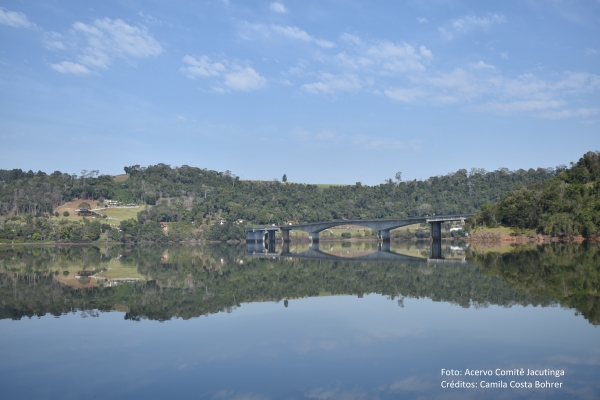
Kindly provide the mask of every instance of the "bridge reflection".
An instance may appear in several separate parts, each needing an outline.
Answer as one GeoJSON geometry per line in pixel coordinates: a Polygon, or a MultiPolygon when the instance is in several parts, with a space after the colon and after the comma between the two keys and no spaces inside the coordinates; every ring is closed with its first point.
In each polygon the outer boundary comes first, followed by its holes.
{"type": "Polygon", "coordinates": [[[319,242],[313,242],[307,245],[306,250],[297,252],[291,252],[289,242],[285,242],[281,245],[277,244],[274,240],[256,243],[246,243],[246,248],[245,255],[250,256],[276,258],[290,258],[320,260],[347,261],[387,261],[452,263],[466,263],[465,258],[459,259],[446,259],[443,257],[442,244],[442,240],[432,240],[430,247],[430,254],[429,258],[409,255],[399,253],[392,250],[389,242],[379,242],[377,245],[377,250],[370,253],[352,257],[341,256],[333,254],[320,250],[319,242]]]}

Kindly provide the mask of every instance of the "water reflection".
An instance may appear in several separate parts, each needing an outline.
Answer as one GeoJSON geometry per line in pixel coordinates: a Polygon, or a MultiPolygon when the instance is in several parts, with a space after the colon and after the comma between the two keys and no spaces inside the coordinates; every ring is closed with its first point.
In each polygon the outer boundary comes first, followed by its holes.
{"type": "Polygon", "coordinates": [[[443,260],[463,260],[457,263],[432,260],[430,242],[391,243],[390,248],[373,243],[331,243],[322,241],[318,249],[301,243],[287,248],[263,249],[258,257],[240,245],[143,247],[0,247],[0,382],[3,398],[81,398],[82,393],[117,398],[296,399],[497,398],[600,398],[600,343],[598,295],[600,272],[598,245],[561,245],[489,248],[441,242],[443,260]],[[482,382],[512,381],[506,377],[464,377],[465,368],[484,370],[525,368],[565,370],[565,376],[521,379],[530,382],[550,380],[565,384],[559,389],[471,389],[447,390],[440,387],[443,380],[482,382]],[[461,378],[450,378],[439,375],[442,367],[463,370],[461,378]],[[373,260],[371,254],[395,258],[373,260]]]}
{"type": "Polygon", "coordinates": [[[333,250],[332,243],[312,242],[293,246],[292,250],[289,242],[280,243],[273,241],[246,243],[246,250],[245,255],[263,257],[280,257],[321,260],[337,260],[342,259],[348,261],[428,261],[465,262],[464,252],[466,247],[456,246],[444,246],[451,251],[444,253],[441,240],[431,240],[429,257],[425,258],[423,254],[415,255],[403,254],[393,250],[391,242],[364,242],[360,243],[342,242],[333,243],[346,248],[345,254],[337,254],[333,250]],[[445,258],[445,253],[452,255],[458,251],[460,258],[454,257],[445,258]],[[354,244],[354,251],[350,254],[350,250],[354,244]],[[362,245],[363,251],[356,251],[362,245]],[[366,245],[371,248],[364,252],[366,245]]]}
{"type": "Polygon", "coordinates": [[[426,243],[387,244],[367,243],[322,243],[318,246],[302,244],[280,249],[269,249],[254,245],[146,247],[123,247],[5,248],[0,251],[0,318],[16,319],[49,313],[57,316],[75,310],[127,310],[126,318],[166,320],[178,317],[187,319],[223,311],[230,312],[243,303],[343,294],[361,296],[374,292],[394,300],[405,298],[427,298],[467,307],[480,307],[492,304],[504,306],[521,305],[551,306],[560,304],[574,308],[593,324],[600,323],[598,292],[598,246],[553,245],[537,248],[514,248],[500,253],[448,243],[443,247],[444,261],[428,257],[431,250],[426,243]]]}

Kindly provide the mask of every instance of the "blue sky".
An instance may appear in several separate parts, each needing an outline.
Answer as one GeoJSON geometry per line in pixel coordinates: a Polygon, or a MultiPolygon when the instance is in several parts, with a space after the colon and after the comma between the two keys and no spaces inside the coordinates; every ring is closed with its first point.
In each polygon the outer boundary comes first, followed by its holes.
{"type": "Polygon", "coordinates": [[[125,165],[162,163],[231,171],[244,179],[280,179],[284,172],[293,182],[378,184],[402,170],[404,179],[421,179],[463,168],[510,168],[551,167],[577,160],[585,151],[600,149],[600,1],[382,1],[169,1],[44,1],[0,1],[0,167],[76,173],[84,169],[119,175],[125,165]]]}

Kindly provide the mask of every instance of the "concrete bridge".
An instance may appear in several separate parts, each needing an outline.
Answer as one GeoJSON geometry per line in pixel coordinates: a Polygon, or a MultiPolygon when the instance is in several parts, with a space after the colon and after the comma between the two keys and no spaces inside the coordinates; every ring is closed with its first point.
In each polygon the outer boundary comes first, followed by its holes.
{"type": "Polygon", "coordinates": [[[259,227],[245,228],[246,238],[246,242],[255,243],[269,241],[274,241],[276,232],[282,230],[283,242],[289,242],[289,232],[292,230],[300,230],[308,233],[313,243],[319,241],[319,232],[336,226],[347,225],[352,225],[363,226],[378,231],[378,237],[385,242],[390,242],[390,230],[404,226],[423,223],[430,223],[431,238],[435,239],[441,239],[441,226],[442,222],[463,221],[474,214],[455,214],[457,215],[433,216],[429,216],[412,218],[394,219],[349,220],[338,220],[305,224],[259,227]]]}

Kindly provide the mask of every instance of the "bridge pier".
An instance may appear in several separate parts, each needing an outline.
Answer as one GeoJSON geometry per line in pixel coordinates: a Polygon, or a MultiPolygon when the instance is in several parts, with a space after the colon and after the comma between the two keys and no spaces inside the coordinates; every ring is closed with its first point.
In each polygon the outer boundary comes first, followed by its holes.
{"type": "Polygon", "coordinates": [[[290,236],[290,229],[283,229],[282,227],[281,232],[282,230],[283,243],[289,243],[290,241],[289,234],[290,236]]]}
{"type": "Polygon", "coordinates": [[[430,223],[430,227],[431,237],[434,241],[437,240],[441,240],[442,236],[441,231],[441,221],[431,221],[433,222],[428,222],[430,223]]]}
{"type": "Polygon", "coordinates": [[[285,242],[284,240],[282,247],[281,255],[285,255],[290,253],[290,245],[289,241],[285,242]]]}
{"type": "Polygon", "coordinates": [[[431,255],[430,259],[443,259],[442,252],[441,239],[434,239],[431,243],[431,249],[430,253],[431,255]]]}
{"type": "Polygon", "coordinates": [[[391,235],[390,234],[390,230],[379,230],[378,233],[378,237],[384,242],[390,242],[391,235]]]}
{"type": "Polygon", "coordinates": [[[378,243],[378,251],[383,252],[390,252],[391,250],[391,245],[389,241],[388,242],[384,242],[378,243]]]}
{"type": "Polygon", "coordinates": [[[319,232],[310,232],[309,235],[310,238],[313,243],[318,243],[319,241],[319,232]]]}
{"type": "Polygon", "coordinates": [[[274,230],[268,230],[267,233],[267,240],[270,242],[274,242],[275,240],[276,235],[276,231],[274,230]]]}

